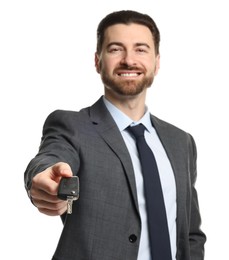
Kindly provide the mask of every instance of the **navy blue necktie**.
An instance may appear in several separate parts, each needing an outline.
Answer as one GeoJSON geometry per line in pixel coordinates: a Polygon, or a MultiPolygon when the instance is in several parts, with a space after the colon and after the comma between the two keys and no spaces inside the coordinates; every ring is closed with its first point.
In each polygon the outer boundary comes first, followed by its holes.
{"type": "Polygon", "coordinates": [[[144,133],[145,129],[144,125],[140,124],[139,125],[128,128],[129,132],[135,137],[141,165],[144,182],[144,186],[146,203],[147,214],[148,218],[149,234],[152,260],[171,260],[171,250],[169,234],[166,213],[160,179],[156,162],[154,155],[152,151],[147,144],[145,140],[144,133]]]}

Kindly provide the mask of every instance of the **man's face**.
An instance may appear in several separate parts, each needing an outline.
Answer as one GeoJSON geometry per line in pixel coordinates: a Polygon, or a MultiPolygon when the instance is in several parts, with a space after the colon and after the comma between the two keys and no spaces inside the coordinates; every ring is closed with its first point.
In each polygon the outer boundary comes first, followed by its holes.
{"type": "Polygon", "coordinates": [[[148,27],[141,25],[132,23],[131,25],[118,24],[108,27],[105,32],[105,35],[101,53],[95,55],[95,64],[97,71],[100,75],[106,89],[111,94],[116,94],[124,96],[134,96],[142,92],[152,84],[154,77],[157,73],[159,68],[159,64],[160,56],[155,54],[155,48],[152,35],[148,27]]]}

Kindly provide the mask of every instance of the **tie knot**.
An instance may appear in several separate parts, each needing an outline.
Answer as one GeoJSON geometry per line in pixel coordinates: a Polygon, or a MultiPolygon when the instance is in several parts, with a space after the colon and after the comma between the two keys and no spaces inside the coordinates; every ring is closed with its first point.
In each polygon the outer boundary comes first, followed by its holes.
{"type": "Polygon", "coordinates": [[[128,127],[129,132],[132,134],[133,134],[133,135],[136,139],[141,136],[144,136],[144,132],[146,128],[145,127],[143,124],[139,124],[137,125],[132,127],[128,127]]]}

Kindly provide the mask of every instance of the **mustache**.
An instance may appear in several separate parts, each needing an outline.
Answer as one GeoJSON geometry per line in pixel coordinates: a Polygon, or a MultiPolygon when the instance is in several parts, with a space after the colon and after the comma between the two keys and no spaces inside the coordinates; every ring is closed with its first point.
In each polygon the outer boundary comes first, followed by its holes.
{"type": "Polygon", "coordinates": [[[116,70],[131,70],[129,71],[135,70],[139,70],[140,68],[139,67],[126,64],[125,64],[123,65],[122,65],[116,68],[116,70]]]}

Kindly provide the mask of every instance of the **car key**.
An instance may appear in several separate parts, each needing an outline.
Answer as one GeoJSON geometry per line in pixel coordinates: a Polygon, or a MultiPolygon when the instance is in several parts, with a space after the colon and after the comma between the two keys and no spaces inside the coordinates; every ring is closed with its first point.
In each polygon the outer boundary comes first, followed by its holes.
{"type": "Polygon", "coordinates": [[[58,197],[63,200],[67,200],[67,214],[71,214],[72,212],[72,207],[73,201],[77,200],[79,197],[79,180],[78,176],[74,176],[70,177],[63,177],[60,182],[58,190],[58,197]]]}

